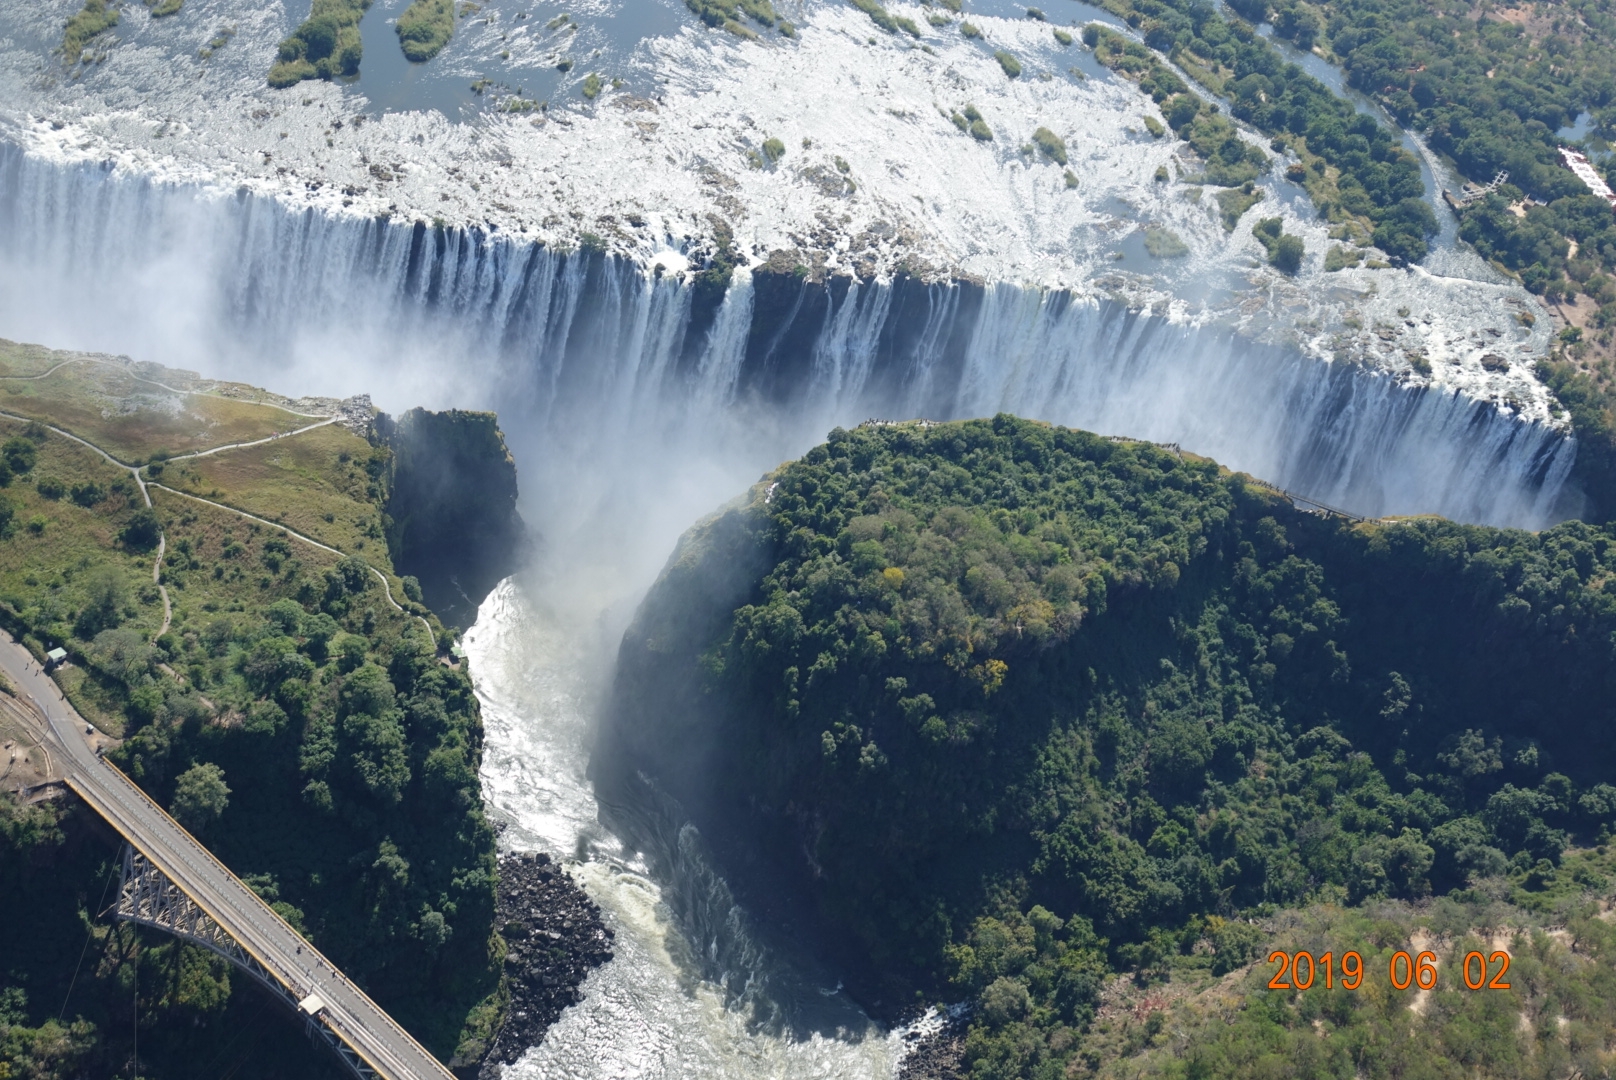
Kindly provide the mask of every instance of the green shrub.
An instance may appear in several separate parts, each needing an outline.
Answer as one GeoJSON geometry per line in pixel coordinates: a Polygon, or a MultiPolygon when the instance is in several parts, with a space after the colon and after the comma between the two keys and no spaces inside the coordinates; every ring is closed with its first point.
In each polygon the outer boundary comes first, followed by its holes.
{"type": "Polygon", "coordinates": [[[362,45],[358,24],[369,5],[369,0],[314,0],[310,16],[279,46],[277,63],[271,67],[268,78],[271,87],[283,88],[309,78],[328,78],[357,75],[362,57],[362,45]]]}
{"type": "Polygon", "coordinates": [[[1076,189],[1079,185],[1079,179],[1075,173],[1071,170],[1067,169],[1064,174],[1065,184],[1068,189],[1076,189]]]}
{"type": "Polygon", "coordinates": [[[1160,138],[1164,136],[1166,132],[1165,126],[1153,116],[1146,115],[1143,119],[1146,128],[1153,137],[1160,138]]]}
{"type": "Polygon", "coordinates": [[[1030,7],[1026,9],[1027,17],[1038,21],[1047,21],[1046,15],[1041,9],[1034,7],[1030,7]]]}
{"type": "Polygon", "coordinates": [[[1064,141],[1047,128],[1040,126],[1034,131],[1032,139],[1044,156],[1063,166],[1067,164],[1068,159],[1064,141]]]}
{"type": "Polygon", "coordinates": [[[115,26],[119,19],[118,11],[105,0],[86,0],[83,8],[69,19],[65,25],[62,46],[63,61],[71,66],[81,59],[84,46],[89,40],[115,26]]]}
{"type": "Polygon", "coordinates": [[[397,19],[396,30],[404,53],[411,62],[425,62],[437,55],[452,37],[455,22],[454,0],[414,0],[397,19]]]}
{"type": "Polygon", "coordinates": [[[772,166],[782,158],[786,151],[785,145],[780,139],[771,137],[764,142],[762,148],[763,155],[767,163],[772,166]]]}
{"type": "Polygon", "coordinates": [[[1189,248],[1176,233],[1164,227],[1150,226],[1145,230],[1144,247],[1149,255],[1159,259],[1184,257],[1189,254],[1189,248]]]}
{"type": "Polygon", "coordinates": [[[896,17],[894,20],[895,24],[906,33],[917,39],[921,37],[921,32],[918,26],[912,19],[905,17],[896,17]]]}
{"type": "Polygon", "coordinates": [[[899,29],[897,22],[883,6],[875,0],[849,0],[854,6],[865,13],[875,24],[888,33],[895,33],[899,29]]]}
{"type": "Polygon", "coordinates": [[[21,436],[6,440],[0,447],[0,456],[11,473],[18,475],[24,475],[31,471],[35,464],[37,448],[34,442],[21,436]]]}
{"type": "Polygon", "coordinates": [[[981,31],[973,24],[969,22],[961,22],[960,29],[963,36],[969,39],[978,39],[982,37],[981,31]]]}
{"type": "Polygon", "coordinates": [[[1324,262],[1324,271],[1331,272],[1358,266],[1362,260],[1362,254],[1360,250],[1339,245],[1335,245],[1330,248],[1326,254],[1324,262]]]}
{"type": "Polygon", "coordinates": [[[1245,212],[1262,199],[1263,193],[1249,184],[1241,188],[1232,188],[1217,192],[1215,198],[1220,210],[1220,216],[1226,230],[1232,232],[1245,212]]]}
{"type": "Polygon", "coordinates": [[[196,764],[179,776],[170,809],[175,819],[194,833],[202,832],[219,819],[228,807],[231,790],[225,782],[223,770],[214,763],[196,764]]]}
{"type": "Polygon", "coordinates": [[[949,25],[951,21],[948,17],[939,13],[934,12],[927,14],[928,22],[934,27],[943,27],[949,25]]]}
{"type": "Polygon", "coordinates": [[[1293,276],[1299,272],[1305,251],[1304,242],[1297,236],[1285,234],[1278,237],[1269,258],[1270,264],[1283,273],[1293,276]]]}
{"type": "Polygon", "coordinates": [[[1003,50],[998,50],[993,55],[1007,76],[1011,78],[1017,78],[1022,72],[1022,67],[1013,55],[1003,50]]]}
{"type": "Polygon", "coordinates": [[[146,552],[156,548],[162,536],[161,525],[154,511],[150,508],[142,507],[129,517],[119,535],[121,540],[127,549],[139,552],[146,552]]]}
{"type": "Polygon", "coordinates": [[[1158,165],[1153,175],[1154,182],[1163,183],[1170,181],[1170,175],[1166,165],[1158,165]]]}
{"type": "Polygon", "coordinates": [[[1283,234],[1283,220],[1277,216],[1259,220],[1253,227],[1253,234],[1265,247],[1270,265],[1288,275],[1293,275],[1299,271],[1305,247],[1299,237],[1283,234]]]}
{"type": "Polygon", "coordinates": [[[1064,47],[1072,45],[1074,40],[1073,36],[1067,31],[1056,27],[1053,31],[1054,38],[1060,45],[1064,47]]]}
{"type": "Polygon", "coordinates": [[[601,92],[602,84],[599,74],[591,73],[585,77],[582,88],[582,93],[586,99],[593,100],[601,92]]]}
{"type": "Polygon", "coordinates": [[[72,501],[82,507],[90,508],[103,501],[107,498],[107,490],[101,485],[93,481],[86,481],[72,485],[70,492],[72,501]]]}
{"type": "Polygon", "coordinates": [[[739,21],[743,18],[750,18],[760,24],[769,27],[779,26],[781,32],[789,37],[794,35],[794,28],[780,20],[770,0],[686,0],[687,6],[702,19],[705,24],[714,28],[721,28],[756,41],[757,36],[739,21]]]}
{"type": "Polygon", "coordinates": [[[161,0],[152,9],[151,14],[153,18],[163,18],[178,13],[182,8],[184,0],[161,0]]]}
{"type": "Polygon", "coordinates": [[[970,123],[968,119],[958,112],[954,112],[951,116],[951,122],[962,132],[968,131],[970,123]]]}
{"type": "Polygon", "coordinates": [[[992,141],[994,137],[991,130],[984,120],[980,119],[975,119],[971,124],[969,131],[972,137],[980,141],[992,141]]]}

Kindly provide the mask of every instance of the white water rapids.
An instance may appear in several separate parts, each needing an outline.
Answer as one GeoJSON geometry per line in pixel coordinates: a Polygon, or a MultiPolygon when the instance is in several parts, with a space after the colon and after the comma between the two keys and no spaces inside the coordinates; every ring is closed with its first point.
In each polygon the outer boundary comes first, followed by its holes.
{"type": "Polygon", "coordinates": [[[506,1076],[530,1080],[642,1077],[730,1080],[887,1077],[898,1062],[899,1035],[880,1031],[830,985],[805,984],[752,943],[745,919],[675,825],[668,836],[680,870],[653,878],[643,856],[626,854],[618,840],[600,826],[585,771],[592,703],[609,666],[614,622],[593,611],[593,602],[575,588],[534,592],[513,578],[489,597],[465,640],[489,738],[482,778],[496,816],[510,822],[504,842],[582,860],[573,869],[616,934],[613,960],[588,977],[583,1004],[573,1007],[506,1076]],[[754,985],[769,981],[771,994],[754,985]]]}

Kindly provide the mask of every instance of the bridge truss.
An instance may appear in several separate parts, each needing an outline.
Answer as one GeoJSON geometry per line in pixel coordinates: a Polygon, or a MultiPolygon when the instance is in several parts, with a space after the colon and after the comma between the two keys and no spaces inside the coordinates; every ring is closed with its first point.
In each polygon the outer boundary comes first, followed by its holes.
{"type": "Polygon", "coordinates": [[[115,920],[154,928],[214,953],[257,982],[304,1020],[309,1038],[329,1047],[359,1080],[384,1080],[380,1075],[318,1018],[318,1012],[311,1014],[291,987],[286,986],[251,955],[155,865],[131,845],[124,844],[119,895],[111,914],[115,920]]]}

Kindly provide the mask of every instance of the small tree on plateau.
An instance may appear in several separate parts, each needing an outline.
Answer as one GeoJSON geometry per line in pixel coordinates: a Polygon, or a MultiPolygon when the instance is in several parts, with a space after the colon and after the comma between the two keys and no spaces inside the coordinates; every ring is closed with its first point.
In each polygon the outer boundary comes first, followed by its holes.
{"type": "Polygon", "coordinates": [[[212,763],[195,764],[179,776],[170,810],[175,819],[194,832],[201,832],[218,820],[227,807],[231,792],[224,780],[223,769],[212,763]]]}

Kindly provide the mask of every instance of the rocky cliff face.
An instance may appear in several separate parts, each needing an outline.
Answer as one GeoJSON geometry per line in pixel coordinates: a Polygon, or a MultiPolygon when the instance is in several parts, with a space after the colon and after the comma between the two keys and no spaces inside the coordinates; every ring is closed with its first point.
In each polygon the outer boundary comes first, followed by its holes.
{"type": "Polygon", "coordinates": [[[456,410],[432,412],[417,408],[394,420],[382,413],[376,420],[375,439],[392,450],[387,501],[389,547],[398,572],[419,579],[425,603],[447,623],[470,625],[479,605],[497,583],[520,567],[527,547],[527,529],[516,508],[517,488],[516,468],[493,413],[456,410]]]}

